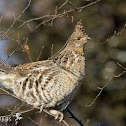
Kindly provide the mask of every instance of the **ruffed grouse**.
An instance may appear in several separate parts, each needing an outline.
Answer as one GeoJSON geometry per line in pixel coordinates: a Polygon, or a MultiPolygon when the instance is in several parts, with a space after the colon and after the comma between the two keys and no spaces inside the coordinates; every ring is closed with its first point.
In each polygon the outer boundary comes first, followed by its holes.
{"type": "Polygon", "coordinates": [[[56,117],[54,118],[60,118],[60,122],[63,118],[63,114],[60,112],[62,111],[67,107],[74,97],[76,92],[82,81],[85,74],[85,65],[84,48],[85,44],[89,38],[87,34],[86,34],[82,25],[81,21],[79,21],[75,27],[75,28],[72,34],[68,40],[67,40],[65,48],[57,54],[52,57],[51,59],[42,61],[34,62],[16,66],[17,67],[10,67],[12,66],[6,64],[0,63],[0,80],[4,86],[8,89],[11,89],[16,96],[17,97],[21,99],[28,104],[34,107],[35,108],[46,109],[50,110],[48,111],[56,117]]]}

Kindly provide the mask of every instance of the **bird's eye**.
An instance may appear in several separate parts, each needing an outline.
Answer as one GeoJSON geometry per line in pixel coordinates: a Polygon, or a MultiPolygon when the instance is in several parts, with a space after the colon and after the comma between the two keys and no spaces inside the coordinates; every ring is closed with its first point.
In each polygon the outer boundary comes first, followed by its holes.
{"type": "Polygon", "coordinates": [[[77,37],[77,40],[80,40],[81,38],[82,37],[77,37]]]}

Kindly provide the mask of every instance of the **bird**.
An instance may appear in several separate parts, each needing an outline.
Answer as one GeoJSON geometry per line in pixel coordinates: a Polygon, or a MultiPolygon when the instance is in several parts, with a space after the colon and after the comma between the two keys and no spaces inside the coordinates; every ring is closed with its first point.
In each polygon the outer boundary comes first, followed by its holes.
{"type": "Polygon", "coordinates": [[[49,59],[40,61],[22,64],[13,67],[7,64],[0,62],[0,82],[1,80],[3,86],[8,89],[11,90],[16,97],[21,99],[26,103],[34,108],[39,108],[41,112],[44,109],[48,110],[49,113],[53,115],[55,119],[59,119],[59,121],[62,121],[64,117],[62,111],[66,109],[66,107],[70,104],[74,97],[78,89],[82,83],[85,73],[86,68],[85,66],[85,62],[84,49],[85,45],[90,38],[86,33],[81,21],[80,19],[75,26],[74,31],[66,42],[63,49],[58,52],[53,56],[49,59]]]}

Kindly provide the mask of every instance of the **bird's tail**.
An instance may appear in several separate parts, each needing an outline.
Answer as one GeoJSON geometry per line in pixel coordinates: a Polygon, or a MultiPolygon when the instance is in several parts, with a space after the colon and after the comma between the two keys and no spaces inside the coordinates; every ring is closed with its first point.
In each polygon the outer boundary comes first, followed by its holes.
{"type": "Polygon", "coordinates": [[[2,82],[2,85],[6,87],[7,89],[11,89],[12,91],[13,87],[14,77],[13,75],[14,75],[12,71],[12,67],[11,66],[4,63],[0,62],[0,82],[2,82]]]}

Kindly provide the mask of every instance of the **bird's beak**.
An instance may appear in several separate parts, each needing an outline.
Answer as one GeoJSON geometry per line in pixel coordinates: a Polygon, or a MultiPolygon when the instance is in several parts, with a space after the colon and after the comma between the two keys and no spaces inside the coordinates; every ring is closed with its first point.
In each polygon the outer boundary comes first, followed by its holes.
{"type": "Polygon", "coordinates": [[[87,40],[91,40],[90,36],[89,38],[88,36],[87,40]]]}

